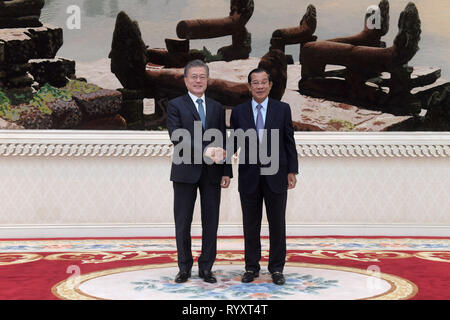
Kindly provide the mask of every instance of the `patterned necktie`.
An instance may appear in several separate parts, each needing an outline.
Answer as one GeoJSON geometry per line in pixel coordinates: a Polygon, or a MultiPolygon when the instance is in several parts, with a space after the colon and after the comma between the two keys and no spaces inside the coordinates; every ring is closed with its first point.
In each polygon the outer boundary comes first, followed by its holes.
{"type": "Polygon", "coordinates": [[[257,110],[256,127],[258,133],[258,137],[260,142],[262,141],[263,135],[264,123],[262,114],[261,110],[262,106],[260,104],[256,106],[257,110]]]}
{"type": "Polygon", "coordinates": [[[203,105],[203,100],[199,98],[195,101],[198,103],[198,111],[200,118],[201,119],[203,128],[205,129],[206,123],[205,111],[203,105]]]}

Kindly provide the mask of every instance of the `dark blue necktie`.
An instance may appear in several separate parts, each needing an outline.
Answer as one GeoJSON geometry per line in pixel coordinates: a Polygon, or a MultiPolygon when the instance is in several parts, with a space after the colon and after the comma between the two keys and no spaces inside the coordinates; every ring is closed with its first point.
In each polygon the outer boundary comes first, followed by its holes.
{"type": "Polygon", "coordinates": [[[195,101],[198,103],[198,111],[200,118],[201,119],[203,128],[205,129],[206,123],[205,111],[203,105],[203,100],[199,98],[195,101]]]}
{"type": "Polygon", "coordinates": [[[264,122],[261,110],[262,106],[260,104],[256,106],[257,110],[256,127],[258,133],[258,137],[260,142],[262,141],[263,136],[264,122]]]}

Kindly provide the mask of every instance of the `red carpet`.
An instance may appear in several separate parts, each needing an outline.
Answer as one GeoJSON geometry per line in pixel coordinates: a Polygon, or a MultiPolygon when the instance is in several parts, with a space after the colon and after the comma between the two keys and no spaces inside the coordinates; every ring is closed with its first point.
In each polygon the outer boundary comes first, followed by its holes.
{"type": "MultiPolygon", "coordinates": [[[[137,238],[135,239],[84,239],[89,243],[72,244],[82,239],[49,239],[44,241],[32,240],[0,240],[0,300],[20,300],[25,299],[42,300],[53,300],[61,298],[55,295],[55,286],[77,274],[83,275],[105,270],[137,266],[166,265],[176,266],[176,250],[167,250],[174,246],[173,238],[137,238]],[[153,246],[155,250],[142,250],[153,246]]],[[[408,299],[450,300],[450,265],[449,238],[443,238],[333,237],[289,237],[288,243],[287,265],[291,264],[294,268],[298,263],[331,266],[336,269],[347,267],[364,270],[374,270],[406,280],[415,288],[413,294],[409,294],[408,299]],[[344,247],[348,250],[336,250],[344,247]]],[[[219,269],[221,264],[243,262],[243,250],[233,250],[233,246],[243,241],[238,237],[221,237],[219,243],[223,242],[226,250],[219,249],[215,269],[219,269]]],[[[267,250],[264,250],[262,261],[267,261],[267,250]]],[[[175,273],[171,272],[167,277],[174,277],[175,273]]],[[[194,264],[193,274],[197,272],[197,268],[194,264]]],[[[266,296],[260,294],[259,298],[266,296]]]]}

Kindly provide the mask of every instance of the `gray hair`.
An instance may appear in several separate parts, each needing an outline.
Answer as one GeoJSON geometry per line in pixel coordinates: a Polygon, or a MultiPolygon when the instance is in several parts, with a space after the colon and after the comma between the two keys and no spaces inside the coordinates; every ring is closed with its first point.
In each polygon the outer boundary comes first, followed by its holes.
{"type": "Polygon", "coordinates": [[[185,67],[184,70],[184,77],[187,78],[190,68],[195,67],[201,67],[205,68],[208,78],[209,76],[209,68],[207,64],[201,60],[198,59],[190,61],[185,67]]]}

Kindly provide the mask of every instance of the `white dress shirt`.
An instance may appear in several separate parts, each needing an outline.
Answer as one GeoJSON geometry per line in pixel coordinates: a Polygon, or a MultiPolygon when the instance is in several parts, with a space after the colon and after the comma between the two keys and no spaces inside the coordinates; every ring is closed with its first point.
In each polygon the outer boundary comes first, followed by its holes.
{"type": "Polygon", "coordinates": [[[261,105],[262,106],[261,111],[263,119],[264,125],[266,122],[266,116],[267,112],[268,100],[269,99],[268,97],[261,103],[257,103],[252,97],[252,107],[254,118],[255,125],[256,125],[257,113],[258,115],[257,105],[261,105]]]}
{"type": "MultiPolygon", "coordinates": [[[[197,112],[198,110],[198,106],[197,99],[199,99],[199,97],[198,97],[194,95],[188,91],[188,93],[190,97],[194,103],[194,105],[196,106],[197,112]]],[[[200,99],[203,101],[203,106],[205,114],[205,118],[206,116],[206,101],[204,93],[203,95],[200,99]]]]}

